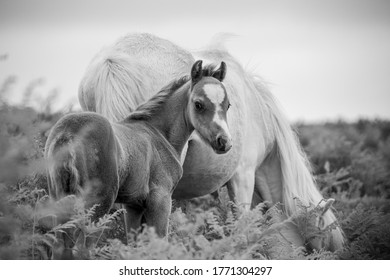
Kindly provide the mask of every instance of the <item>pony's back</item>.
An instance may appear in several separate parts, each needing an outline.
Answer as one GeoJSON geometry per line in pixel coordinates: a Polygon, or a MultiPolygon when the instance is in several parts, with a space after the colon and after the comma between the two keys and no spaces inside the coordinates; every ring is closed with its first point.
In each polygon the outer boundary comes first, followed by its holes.
{"type": "Polygon", "coordinates": [[[81,106],[84,110],[94,111],[106,117],[112,121],[120,121],[126,117],[141,103],[145,102],[161,88],[175,78],[187,74],[194,61],[192,55],[183,49],[168,41],[149,34],[130,34],[120,39],[113,45],[101,51],[92,61],[87,69],[79,87],[79,99],[81,106]]]}

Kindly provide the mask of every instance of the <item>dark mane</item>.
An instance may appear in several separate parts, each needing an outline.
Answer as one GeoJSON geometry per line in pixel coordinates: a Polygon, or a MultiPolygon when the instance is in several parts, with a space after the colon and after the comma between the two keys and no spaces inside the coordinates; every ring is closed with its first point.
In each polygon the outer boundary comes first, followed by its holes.
{"type": "Polygon", "coordinates": [[[212,76],[217,72],[219,65],[215,64],[208,64],[210,65],[205,65],[202,70],[203,76],[212,76]]]}
{"type": "Polygon", "coordinates": [[[160,106],[164,104],[167,99],[175,92],[187,82],[190,80],[190,77],[187,75],[173,81],[163,88],[149,100],[142,104],[132,113],[130,115],[127,119],[138,120],[149,120],[153,114],[160,106]]]}
{"type": "MultiPolygon", "coordinates": [[[[190,80],[190,76],[188,75],[179,78],[174,80],[166,86],[162,88],[159,92],[150,99],[144,103],[139,106],[136,110],[127,117],[128,120],[149,120],[158,108],[162,106],[170,96],[186,83],[190,80]]],[[[203,71],[203,77],[212,76],[216,72],[217,66],[212,64],[204,66],[203,71]]]]}

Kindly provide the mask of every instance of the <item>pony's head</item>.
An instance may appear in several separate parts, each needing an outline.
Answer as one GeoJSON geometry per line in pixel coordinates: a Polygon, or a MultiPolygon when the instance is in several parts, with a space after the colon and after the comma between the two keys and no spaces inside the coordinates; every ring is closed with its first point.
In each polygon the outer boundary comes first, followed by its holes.
{"type": "Polygon", "coordinates": [[[211,146],[216,153],[221,154],[228,152],[232,146],[232,139],[227,122],[227,112],[230,106],[226,90],[222,82],[226,74],[226,64],[222,61],[219,68],[208,75],[207,70],[202,70],[202,61],[200,60],[195,62],[191,71],[191,82],[189,102],[188,106],[190,122],[203,140],[211,146]]]}

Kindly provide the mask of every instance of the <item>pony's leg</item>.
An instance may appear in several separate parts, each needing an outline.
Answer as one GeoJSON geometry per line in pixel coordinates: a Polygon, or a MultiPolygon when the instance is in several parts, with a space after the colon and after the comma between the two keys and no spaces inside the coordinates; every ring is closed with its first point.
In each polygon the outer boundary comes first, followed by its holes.
{"type": "Polygon", "coordinates": [[[159,237],[163,237],[167,236],[168,230],[168,226],[169,216],[171,212],[171,207],[172,201],[170,192],[154,191],[156,192],[152,192],[148,198],[147,207],[145,212],[145,216],[146,222],[148,226],[155,227],[156,232],[159,237]]]}
{"type": "Polygon", "coordinates": [[[276,203],[282,203],[283,197],[283,188],[282,173],[279,160],[276,155],[271,154],[266,158],[260,166],[256,169],[255,176],[255,189],[253,198],[252,203],[253,208],[261,202],[267,202],[272,205],[276,203]]]}
{"type": "Polygon", "coordinates": [[[210,194],[213,197],[214,201],[218,203],[219,204],[221,204],[220,192],[221,188],[218,188],[218,189],[210,194]]]}
{"type": "MultiPolygon", "coordinates": [[[[231,179],[227,183],[227,187],[230,200],[237,206],[240,211],[244,210],[245,211],[250,210],[253,195],[255,178],[255,172],[254,168],[243,168],[238,169],[231,179]]],[[[238,214],[236,209],[233,213],[238,218],[239,212],[238,214]]]]}
{"type": "MultiPolygon", "coordinates": [[[[275,154],[270,154],[256,171],[255,176],[255,189],[253,197],[252,206],[254,207],[261,202],[265,202],[268,208],[269,207],[277,203],[283,203],[283,186],[282,173],[279,159],[275,154]]],[[[283,224],[285,226],[278,231],[282,237],[282,241],[289,244],[293,244],[297,247],[304,245],[304,241],[298,230],[297,226],[291,222],[283,224]]]]}
{"type": "Polygon", "coordinates": [[[144,210],[139,208],[134,207],[130,206],[132,205],[124,204],[124,206],[126,210],[125,220],[126,230],[126,240],[129,233],[135,233],[141,226],[142,217],[144,213],[144,210]]]}

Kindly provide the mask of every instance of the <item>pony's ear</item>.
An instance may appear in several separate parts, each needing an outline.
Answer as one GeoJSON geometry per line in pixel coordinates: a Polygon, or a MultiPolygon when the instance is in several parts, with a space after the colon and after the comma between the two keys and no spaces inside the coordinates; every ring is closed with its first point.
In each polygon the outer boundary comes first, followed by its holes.
{"type": "Polygon", "coordinates": [[[226,75],[226,63],[222,61],[219,69],[215,71],[213,75],[212,76],[217,79],[221,82],[223,81],[226,75]]]}
{"type": "Polygon", "coordinates": [[[203,76],[202,65],[202,60],[197,60],[192,67],[191,74],[192,84],[194,84],[198,82],[202,77],[203,76]]]}

